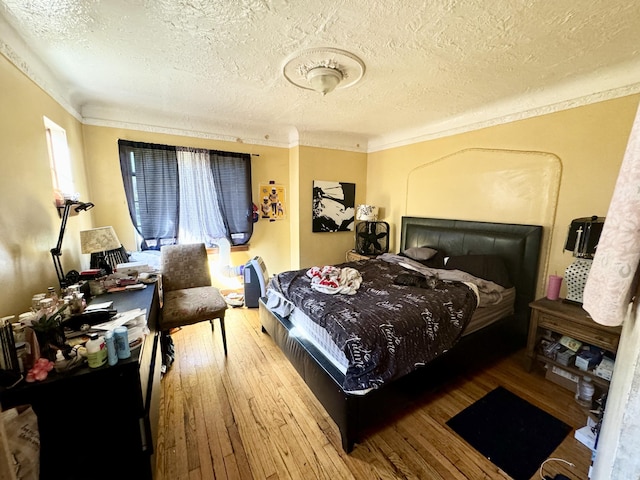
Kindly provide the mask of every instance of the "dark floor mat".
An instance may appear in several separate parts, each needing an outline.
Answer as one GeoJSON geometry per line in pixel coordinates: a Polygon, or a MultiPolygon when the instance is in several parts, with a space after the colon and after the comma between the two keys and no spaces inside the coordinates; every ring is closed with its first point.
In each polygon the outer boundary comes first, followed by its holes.
{"type": "Polygon", "coordinates": [[[573,428],[543,410],[533,405],[502,387],[498,387],[473,404],[450,419],[447,423],[455,432],[497,466],[516,480],[530,480],[543,461],[547,459],[573,428]]]}

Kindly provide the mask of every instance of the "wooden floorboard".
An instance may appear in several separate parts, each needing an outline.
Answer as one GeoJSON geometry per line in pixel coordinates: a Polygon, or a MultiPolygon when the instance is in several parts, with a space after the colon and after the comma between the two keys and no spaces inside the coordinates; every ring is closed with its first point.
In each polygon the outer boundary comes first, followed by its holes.
{"type": "MultiPolygon", "coordinates": [[[[470,479],[504,480],[510,478],[460,438],[446,424],[447,420],[498,386],[503,386],[577,429],[586,424],[586,412],[574,402],[573,393],[547,380],[539,373],[527,373],[523,367],[524,351],[518,352],[484,369],[461,375],[426,395],[417,406],[368,433],[348,456],[342,450],[338,429],[270,337],[261,331],[257,309],[236,308],[228,310],[226,320],[228,355],[224,355],[219,325],[212,331],[208,322],[184,327],[172,334],[176,352],[175,362],[163,377],[156,454],[156,480],[200,479],[277,480],[293,479],[360,480],[383,479],[457,480],[470,479]]],[[[586,479],[591,457],[590,449],[575,440],[572,432],[551,455],[575,463],[575,468],[558,461],[549,461],[543,473],[552,476],[560,472],[572,479],[586,479]]],[[[530,480],[540,479],[538,471],[530,480]]]]}

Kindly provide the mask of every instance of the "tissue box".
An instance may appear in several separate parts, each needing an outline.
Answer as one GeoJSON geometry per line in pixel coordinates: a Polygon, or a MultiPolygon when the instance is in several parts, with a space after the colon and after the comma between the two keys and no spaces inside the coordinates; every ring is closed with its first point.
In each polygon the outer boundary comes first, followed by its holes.
{"type": "Polygon", "coordinates": [[[600,363],[595,370],[595,375],[608,381],[612,380],[611,379],[614,367],[614,360],[607,357],[603,357],[600,363]]]}
{"type": "Polygon", "coordinates": [[[595,450],[596,435],[593,432],[591,427],[588,425],[576,430],[574,434],[574,437],[583,444],[592,450],[595,450]]]}
{"type": "Polygon", "coordinates": [[[601,361],[602,355],[599,351],[586,350],[582,349],[577,355],[575,361],[575,366],[581,370],[586,371],[591,369],[601,361]]]}

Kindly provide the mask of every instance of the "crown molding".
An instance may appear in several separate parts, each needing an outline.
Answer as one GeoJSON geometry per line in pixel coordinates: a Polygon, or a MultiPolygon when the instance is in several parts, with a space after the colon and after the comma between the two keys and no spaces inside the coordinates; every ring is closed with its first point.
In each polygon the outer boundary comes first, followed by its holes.
{"type": "Polygon", "coordinates": [[[28,78],[55,100],[59,104],[71,115],[78,120],[82,122],[82,118],[77,105],[74,105],[67,95],[63,94],[65,90],[61,82],[53,73],[46,64],[43,63],[17,33],[13,27],[0,14],[0,31],[3,35],[0,39],[0,53],[28,78]]]}
{"type": "Polygon", "coordinates": [[[576,80],[485,106],[481,109],[418,127],[371,138],[350,133],[301,131],[291,125],[269,126],[224,124],[188,117],[181,118],[160,113],[153,114],[127,111],[115,108],[86,105],[81,109],[71,101],[63,84],[49,68],[41,61],[0,14],[0,29],[3,33],[0,39],[0,53],[25,75],[48,94],[71,115],[83,124],[199,138],[282,148],[305,146],[368,153],[395,148],[561,111],[634,94],[640,93],[640,61],[631,62],[603,72],[582,77],[576,80]]]}

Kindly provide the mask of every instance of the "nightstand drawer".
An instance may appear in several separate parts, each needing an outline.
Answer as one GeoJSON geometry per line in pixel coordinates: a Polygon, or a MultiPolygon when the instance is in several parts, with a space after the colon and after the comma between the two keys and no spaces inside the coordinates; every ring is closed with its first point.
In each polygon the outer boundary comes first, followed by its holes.
{"type": "Polygon", "coordinates": [[[606,331],[600,326],[595,325],[591,326],[583,323],[573,322],[566,319],[550,315],[543,312],[539,315],[538,328],[545,328],[550,330],[570,337],[583,342],[614,352],[617,350],[619,339],[619,333],[606,331]]]}

